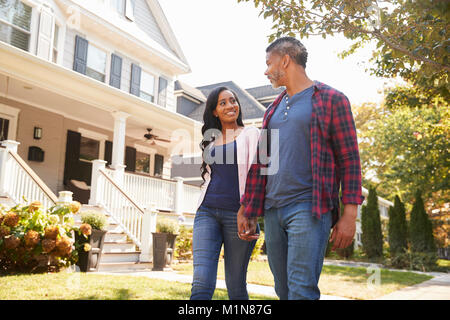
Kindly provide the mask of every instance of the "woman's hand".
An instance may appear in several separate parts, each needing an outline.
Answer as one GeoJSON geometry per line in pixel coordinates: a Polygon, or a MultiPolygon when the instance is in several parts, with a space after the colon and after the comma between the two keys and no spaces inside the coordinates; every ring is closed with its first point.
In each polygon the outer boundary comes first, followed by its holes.
{"type": "Polygon", "coordinates": [[[251,241],[255,240],[259,238],[259,234],[256,234],[257,226],[257,218],[247,218],[244,214],[245,208],[242,204],[237,214],[238,233],[238,237],[243,240],[250,241],[251,241]]]}

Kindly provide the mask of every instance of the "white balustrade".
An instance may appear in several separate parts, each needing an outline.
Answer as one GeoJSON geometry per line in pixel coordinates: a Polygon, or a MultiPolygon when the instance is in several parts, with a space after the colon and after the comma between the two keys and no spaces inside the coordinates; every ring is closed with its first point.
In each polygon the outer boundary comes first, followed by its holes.
{"type": "Polygon", "coordinates": [[[58,200],[58,198],[26,163],[17,153],[17,147],[19,143],[15,141],[7,140],[2,142],[2,148],[0,148],[0,195],[11,198],[15,203],[19,203],[23,202],[23,197],[28,201],[39,201],[43,204],[44,208],[52,207],[58,200]]]}

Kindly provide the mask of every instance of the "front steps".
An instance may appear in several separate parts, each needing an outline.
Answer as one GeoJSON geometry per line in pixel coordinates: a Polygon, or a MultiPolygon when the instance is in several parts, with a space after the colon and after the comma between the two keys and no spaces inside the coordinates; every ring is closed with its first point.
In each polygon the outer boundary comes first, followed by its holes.
{"type": "MultiPolygon", "coordinates": [[[[153,264],[139,262],[140,251],[136,246],[133,241],[130,240],[127,235],[117,223],[113,219],[110,215],[104,212],[102,208],[96,206],[82,205],[81,212],[89,210],[92,211],[99,211],[106,214],[109,223],[105,237],[103,249],[98,272],[117,272],[136,271],[151,270],[153,264]]],[[[74,216],[76,224],[81,224],[81,216],[79,213],[74,216]]]]}

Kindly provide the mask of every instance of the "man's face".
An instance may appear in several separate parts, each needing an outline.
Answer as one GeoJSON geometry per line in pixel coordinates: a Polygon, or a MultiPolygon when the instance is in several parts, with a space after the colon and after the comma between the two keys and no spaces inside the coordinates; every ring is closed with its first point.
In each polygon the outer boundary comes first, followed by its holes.
{"type": "Polygon", "coordinates": [[[273,88],[277,88],[284,85],[284,82],[285,72],[282,70],[281,61],[282,60],[280,55],[276,53],[268,52],[266,55],[266,62],[267,68],[264,74],[265,74],[271,83],[273,88]]]}

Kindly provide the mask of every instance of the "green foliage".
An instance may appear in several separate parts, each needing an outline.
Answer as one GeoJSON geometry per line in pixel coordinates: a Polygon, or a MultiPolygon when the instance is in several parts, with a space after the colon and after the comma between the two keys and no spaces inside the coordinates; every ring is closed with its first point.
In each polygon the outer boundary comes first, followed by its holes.
{"type": "Polygon", "coordinates": [[[179,225],[175,220],[168,218],[162,218],[157,220],[156,231],[156,232],[161,233],[177,234],[179,231],[179,225]]]}
{"type": "Polygon", "coordinates": [[[193,238],[193,231],[192,227],[187,227],[182,225],[179,230],[179,234],[176,239],[176,241],[175,258],[179,260],[188,260],[192,259],[193,254],[192,250],[193,250],[192,244],[193,238]]]}
{"type": "Polygon", "coordinates": [[[251,260],[255,260],[261,255],[262,249],[265,239],[264,232],[262,231],[260,231],[260,235],[256,243],[251,255],[251,260]]]}
{"type": "Polygon", "coordinates": [[[81,221],[90,225],[93,229],[100,230],[106,230],[108,223],[106,215],[100,212],[96,211],[89,211],[89,210],[81,213],[81,221]]]}
{"type": "Polygon", "coordinates": [[[389,259],[386,265],[389,267],[404,269],[423,271],[423,272],[432,271],[438,270],[437,263],[437,257],[436,253],[430,252],[413,252],[409,250],[402,253],[399,253],[389,259]]]}
{"type": "Polygon", "coordinates": [[[389,245],[390,253],[391,257],[403,253],[408,249],[407,236],[408,232],[407,227],[405,207],[398,196],[395,196],[394,206],[389,207],[389,220],[388,225],[389,245]]]}
{"type": "Polygon", "coordinates": [[[369,259],[375,259],[383,257],[383,238],[381,228],[380,215],[378,205],[378,200],[376,192],[374,188],[370,187],[366,205],[363,205],[361,209],[361,218],[362,238],[362,242],[363,250],[366,254],[369,259]]]}
{"type": "Polygon", "coordinates": [[[424,204],[421,196],[421,192],[417,190],[416,196],[416,200],[413,206],[410,217],[410,230],[411,250],[412,252],[431,253],[436,253],[436,249],[431,222],[424,208],[424,204]]]}
{"type": "Polygon", "coordinates": [[[418,186],[422,187],[424,191],[423,195],[427,203],[436,208],[450,201],[448,192],[449,187],[448,164],[450,145],[450,108],[429,106],[412,108],[403,106],[386,112],[371,122],[370,126],[358,132],[360,140],[360,152],[363,177],[363,183],[372,180],[371,176],[376,176],[377,190],[381,196],[394,200],[390,197],[394,192],[400,196],[406,204],[413,202],[414,193],[418,186]]]}
{"type": "Polygon", "coordinates": [[[60,268],[69,266],[77,262],[78,256],[76,249],[78,245],[72,238],[72,233],[77,229],[74,225],[74,221],[70,209],[70,205],[57,205],[45,210],[40,202],[36,201],[28,204],[19,204],[10,208],[0,207],[0,274],[41,272],[58,271],[60,268]]]}

